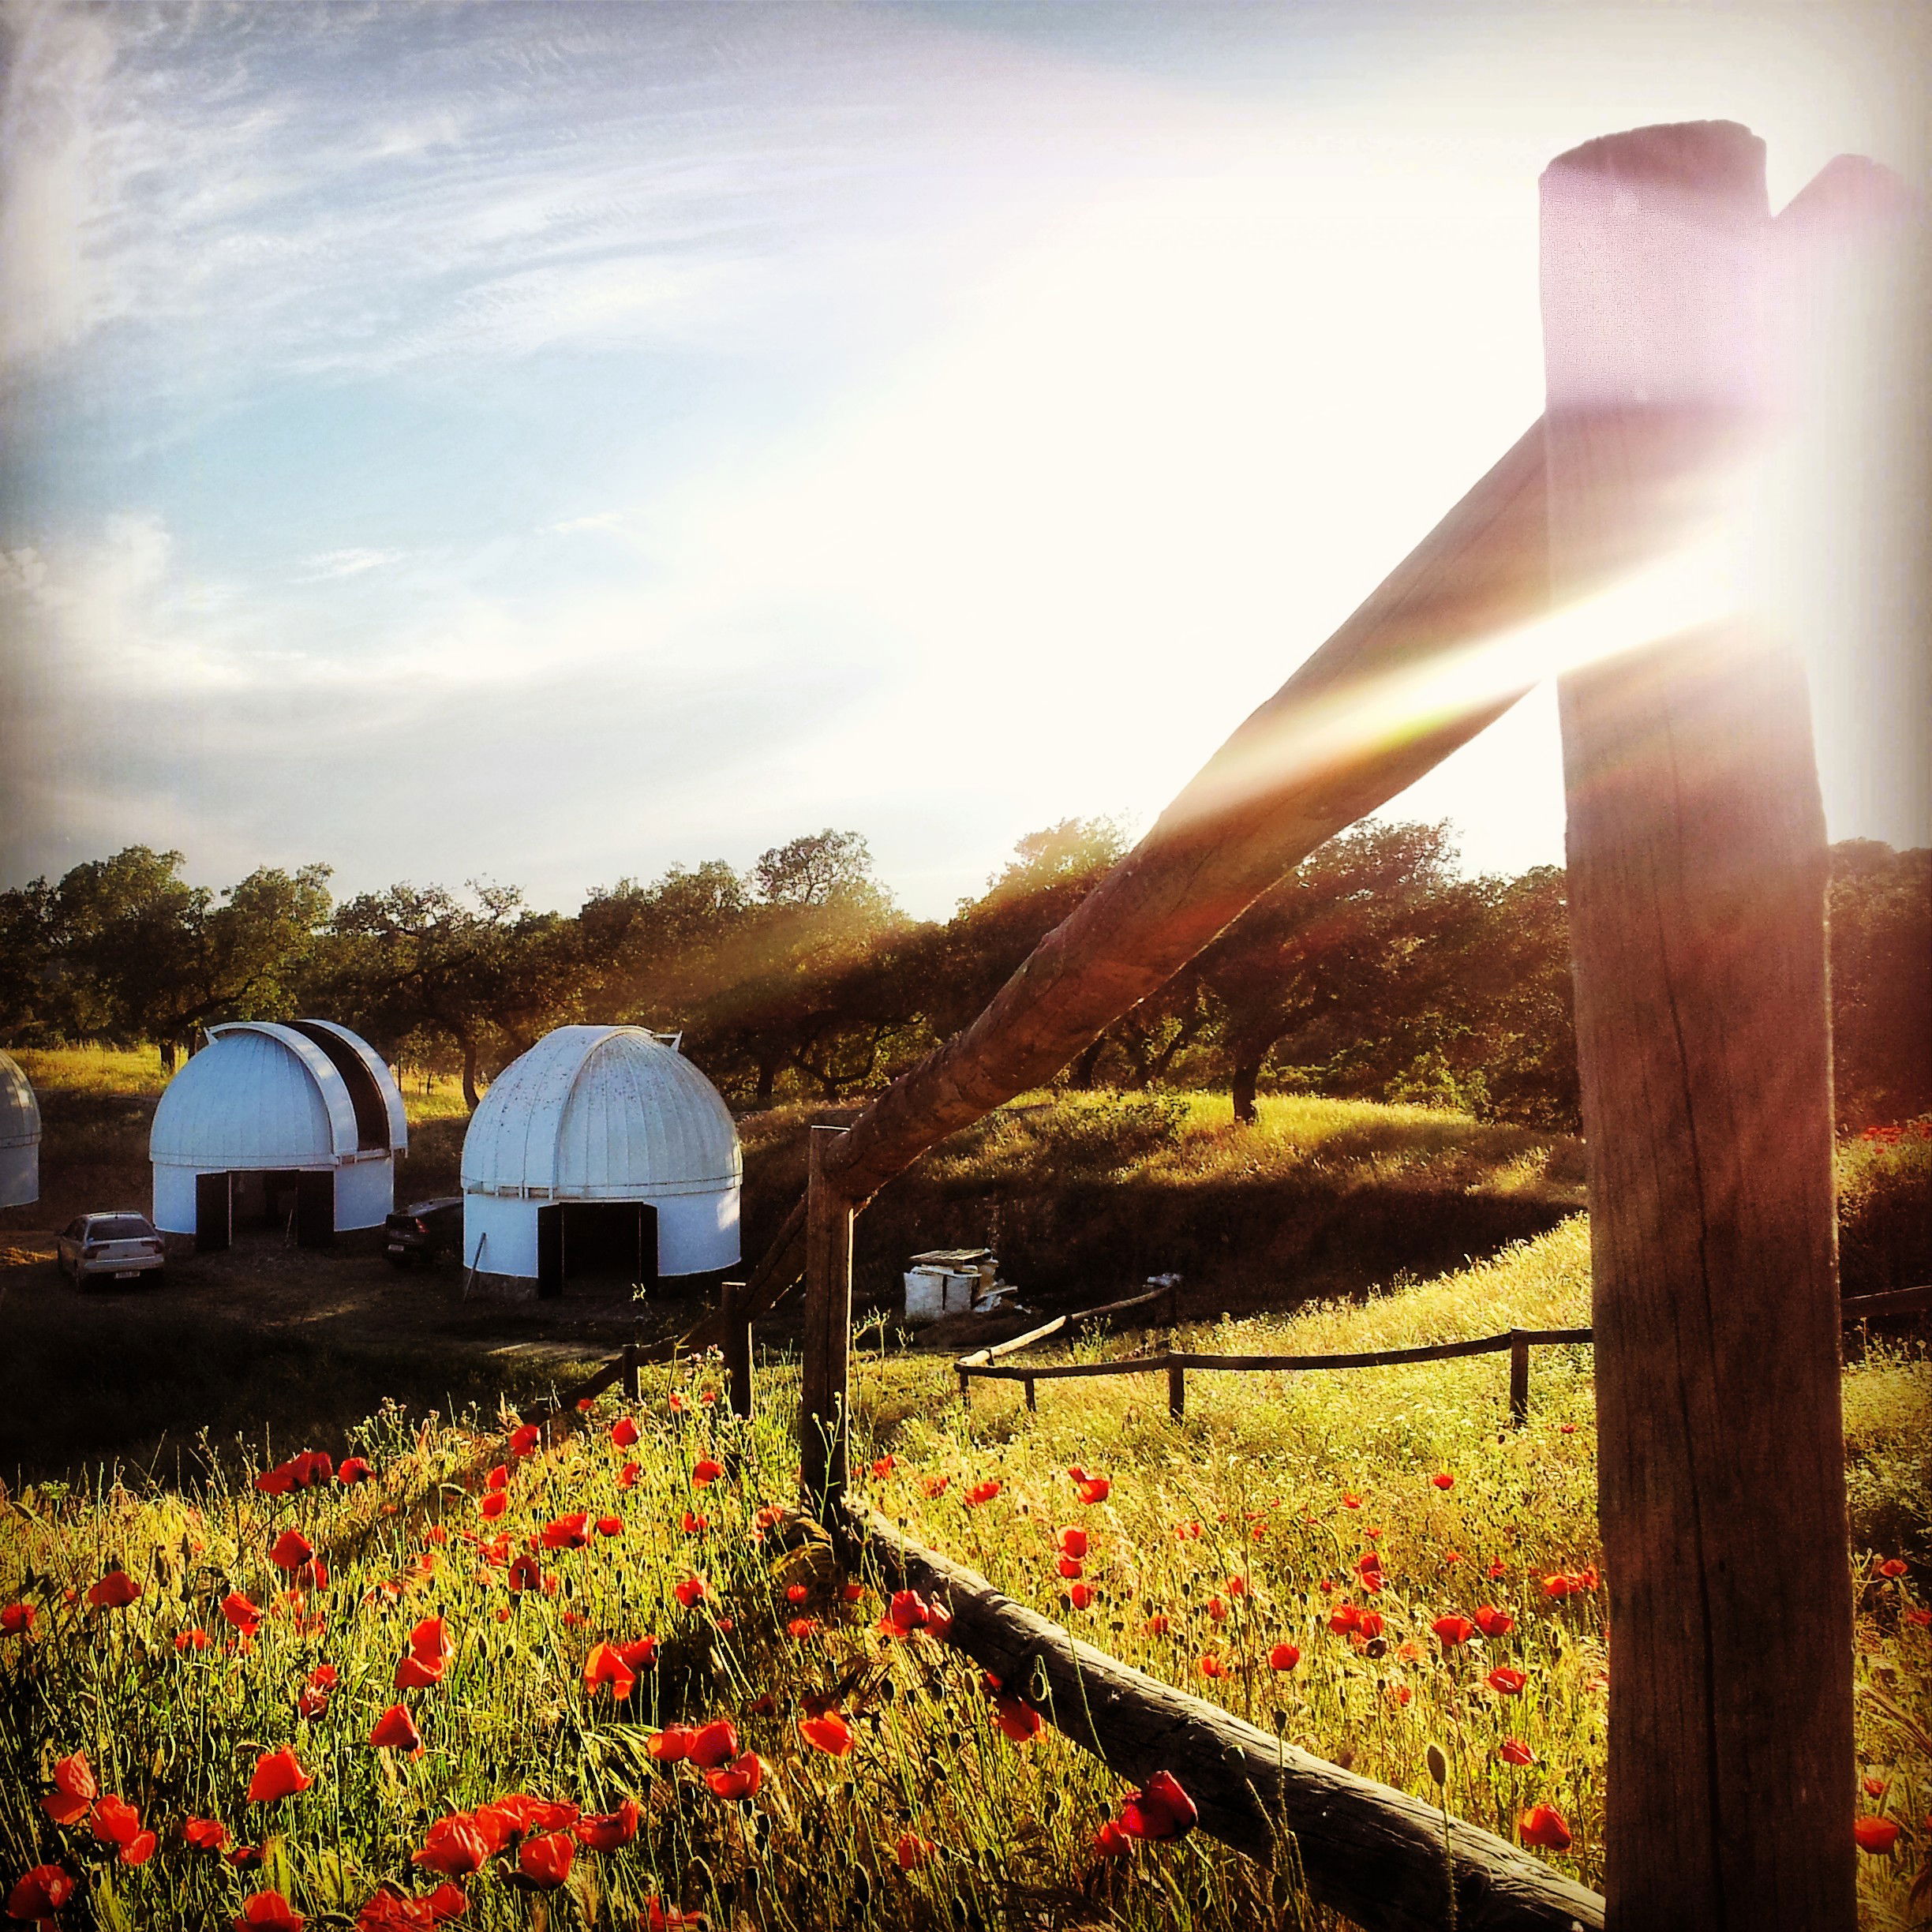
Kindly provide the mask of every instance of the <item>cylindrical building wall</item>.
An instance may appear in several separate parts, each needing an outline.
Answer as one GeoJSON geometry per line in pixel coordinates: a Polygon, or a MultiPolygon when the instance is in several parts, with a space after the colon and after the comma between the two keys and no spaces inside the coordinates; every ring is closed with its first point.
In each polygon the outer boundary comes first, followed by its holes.
{"type": "Polygon", "coordinates": [[[9,1145],[0,1145],[0,1208],[24,1206],[36,1202],[39,1197],[39,1142],[24,1142],[9,1145]]]}
{"type": "Polygon", "coordinates": [[[394,1164],[391,1159],[360,1160],[339,1166],[335,1171],[335,1226],[339,1233],[380,1226],[394,1207],[394,1164]]]}

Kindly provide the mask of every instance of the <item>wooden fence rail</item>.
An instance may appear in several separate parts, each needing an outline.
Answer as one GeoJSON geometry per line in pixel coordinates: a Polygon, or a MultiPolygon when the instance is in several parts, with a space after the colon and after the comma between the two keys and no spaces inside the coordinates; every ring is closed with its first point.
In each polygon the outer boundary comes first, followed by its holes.
{"type": "Polygon", "coordinates": [[[1604,1925],[1604,1900],[1511,1844],[1414,1796],[1343,1769],[1077,1640],[1064,1628],[1002,1594],[983,1576],[910,1541],[878,1512],[848,1503],[832,1522],[850,1558],[873,1567],[886,1582],[944,1601],[953,1613],[948,1641],[1041,1711],[1055,1727],[1121,1776],[1138,1782],[1163,1769],[1171,1771],[1197,1805],[1204,1832],[1277,1870],[1298,1868],[1309,1896],[1372,1932],[1596,1932],[1604,1925]]]}
{"type": "MultiPolygon", "coordinates": [[[[1590,1344],[1593,1329],[1513,1329],[1496,1335],[1402,1349],[1328,1354],[1210,1354],[1170,1350],[1100,1362],[1004,1366],[998,1359],[1087,1320],[1143,1304],[1155,1297],[1148,1295],[1061,1317],[1005,1343],[961,1356],[954,1363],[963,1400],[969,1398],[973,1379],[1019,1382],[1028,1410],[1036,1409],[1036,1385],[1039,1381],[1164,1372],[1168,1376],[1170,1412],[1177,1421],[1185,1415],[1185,1376],[1189,1371],[1290,1372],[1383,1367],[1509,1352],[1511,1360],[1509,1406],[1513,1426],[1526,1422],[1529,1403],[1529,1350],[1535,1346],[1590,1344]]],[[[1932,1286],[1922,1286],[1847,1299],[1841,1305],[1844,1326],[1855,1327],[1875,1319],[1932,1309],[1932,1286]]]]}

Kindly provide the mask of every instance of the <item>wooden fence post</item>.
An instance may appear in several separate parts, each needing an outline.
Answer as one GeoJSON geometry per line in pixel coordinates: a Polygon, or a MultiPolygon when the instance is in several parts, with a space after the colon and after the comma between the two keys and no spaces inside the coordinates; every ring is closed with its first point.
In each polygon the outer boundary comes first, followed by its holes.
{"type": "Polygon", "coordinates": [[[807,1212],[806,1286],[799,1421],[802,1499],[807,1513],[820,1521],[844,1493],[848,1473],[849,1374],[853,1210],[850,1200],[827,1175],[827,1157],[846,1130],[814,1125],[810,1132],[807,1212]]]}
{"type": "MultiPolygon", "coordinates": [[[[1570,904],[1582,1114],[1589,1151],[1601,1517],[1614,1641],[1607,1773],[1607,1924],[1648,1932],[1772,1925],[1851,1932],[1855,1921],[1852,1614],[1841,1420],[1823,908],[1827,852],[1802,673],[1740,617],[1632,646],[1561,680],[1570,904]]],[[[1762,144],[1735,124],[1645,128],[1588,144],[1552,163],[1541,184],[1551,575],[1559,601],[1724,511],[1723,473],[1748,446],[1759,411],[1762,258],[1768,236],[1762,144]]]]}
{"type": "Polygon", "coordinates": [[[1525,1331],[1512,1327],[1510,1334],[1510,1370],[1509,1409],[1511,1427],[1520,1428],[1527,1424],[1529,1406],[1530,1349],[1525,1331]]]}
{"type": "Polygon", "coordinates": [[[1036,1382],[1035,1378],[1030,1376],[1025,1378],[1023,1383],[1025,1406],[1029,1413],[1037,1410],[1036,1382]]]}
{"type": "Polygon", "coordinates": [[[621,1387],[627,1398],[635,1402],[641,1397],[641,1382],[638,1348],[633,1339],[624,1342],[622,1351],[621,1387]]]}
{"type": "Polygon", "coordinates": [[[1185,1405],[1185,1371],[1180,1365],[1170,1365],[1167,1370],[1168,1391],[1168,1405],[1171,1420],[1178,1422],[1184,1420],[1185,1405]]]}
{"type": "Polygon", "coordinates": [[[744,1283],[727,1282],[721,1288],[721,1320],[728,1406],[733,1416],[748,1419],[754,1414],[752,1325],[744,1312],[744,1283]]]}

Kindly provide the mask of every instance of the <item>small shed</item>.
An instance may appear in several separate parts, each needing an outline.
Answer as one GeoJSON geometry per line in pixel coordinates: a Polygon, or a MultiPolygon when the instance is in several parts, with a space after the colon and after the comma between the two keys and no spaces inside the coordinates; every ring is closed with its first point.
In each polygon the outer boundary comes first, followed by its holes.
{"type": "Polygon", "coordinates": [[[672,1044],[635,1025],[580,1025],[556,1028],[502,1071],[489,1088],[466,1132],[462,1159],[465,1260],[481,1282],[501,1293],[560,1295],[567,1281],[600,1276],[636,1285],[728,1268],[739,1261],[742,1155],[734,1122],[718,1091],[672,1044]]]}
{"type": "Polygon", "coordinates": [[[155,1226],[163,1233],[193,1235],[198,1252],[227,1248],[238,1225],[291,1226],[300,1245],[328,1246],[339,1232],[379,1227],[394,1205],[394,1160],[408,1145],[402,1097],[383,1058],[360,1037],[331,1021],[299,1020],[286,1022],[238,1022],[209,1028],[208,1045],[189,1058],[164,1088],[151,1129],[155,1226]]]}
{"type": "Polygon", "coordinates": [[[39,1200],[39,1155],[42,1126],[36,1099],[25,1073],[7,1053],[0,1050],[0,1208],[28,1205],[39,1200]]]}

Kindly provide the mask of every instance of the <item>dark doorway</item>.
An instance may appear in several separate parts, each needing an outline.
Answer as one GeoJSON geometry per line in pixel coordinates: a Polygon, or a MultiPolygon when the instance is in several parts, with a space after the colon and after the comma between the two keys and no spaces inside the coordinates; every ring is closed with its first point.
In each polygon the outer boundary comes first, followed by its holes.
{"type": "Polygon", "coordinates": [[[295,1225],[297,1245],[306,1248],[331,1247],[335,1241],[335,1173],[331,1171],[299,1173],[297,1176],[295,1225]]]}
{"type": "Polygon", "coordinates": [[[232,1178],[227,1172],[197,1174],[195,1178],[196,1226],[195,1245],[197,1253],[227,1249],[232,1241],[232,1178]]]}
{"type": "Polygon", "coordinates": [[[545,1297],[562,1294],[566,1281],[606,1291],[657,1282],[657,1228],[656,1208],[652,1204],[635,1201],[555,1203],[537,1211],[538,1294],[545,1297]]]}

